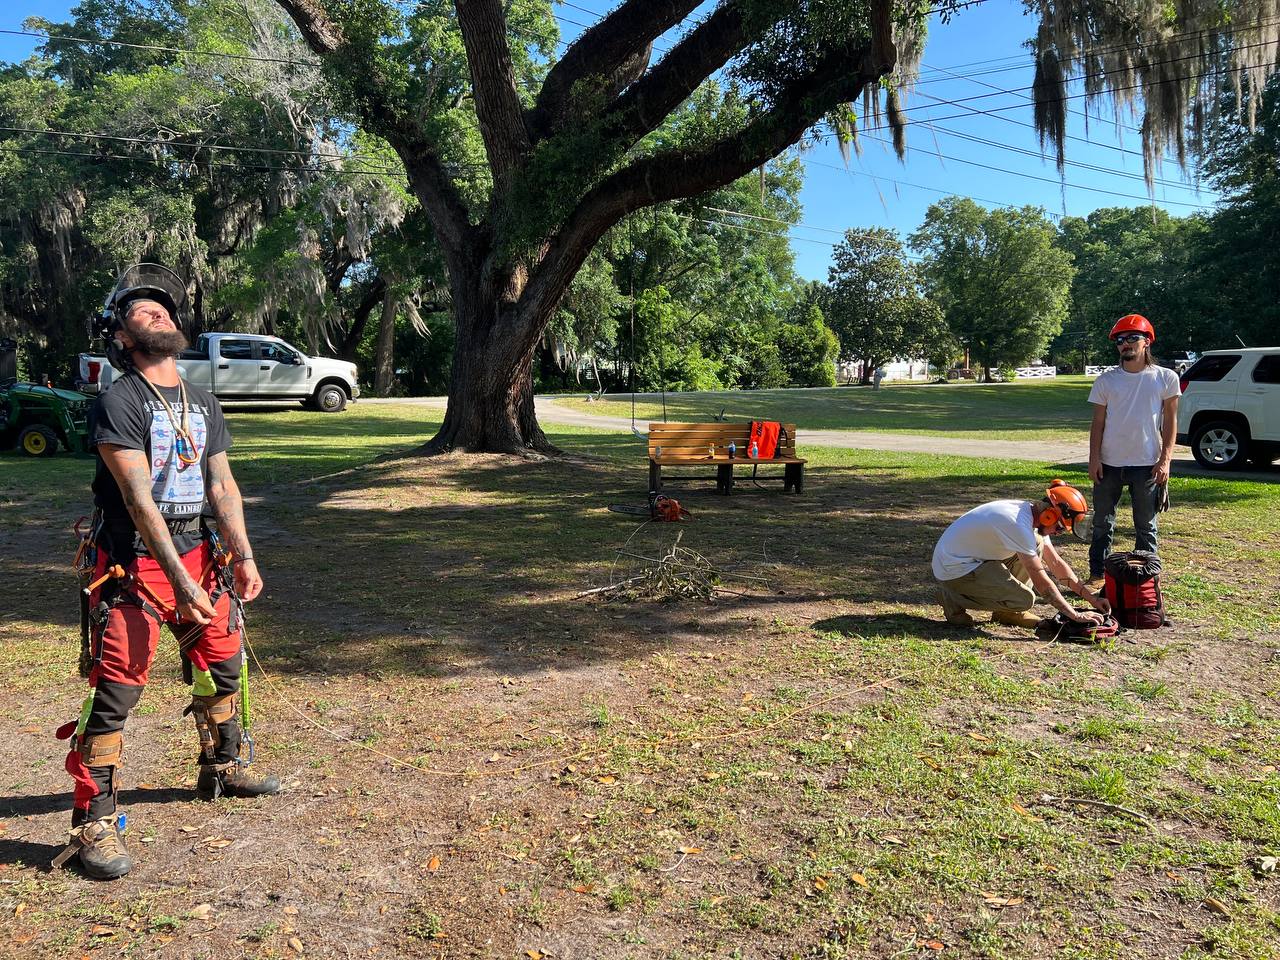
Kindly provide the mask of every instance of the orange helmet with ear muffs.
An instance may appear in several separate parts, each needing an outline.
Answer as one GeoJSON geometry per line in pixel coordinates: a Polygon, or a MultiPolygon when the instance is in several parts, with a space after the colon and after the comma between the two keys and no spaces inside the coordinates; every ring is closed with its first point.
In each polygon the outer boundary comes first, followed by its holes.
{"type": "Polygon", "coordinates": [[[1060,479],[1054,479],[1046,491],[1045,497],[1051,505],[1037,513],[1035,521],[1038,526],[1052,531],[1060,523],[1069,531],[1075,534],[1076,521],[1090,512],[1086,500],[1081,492],[1060,479]]]}

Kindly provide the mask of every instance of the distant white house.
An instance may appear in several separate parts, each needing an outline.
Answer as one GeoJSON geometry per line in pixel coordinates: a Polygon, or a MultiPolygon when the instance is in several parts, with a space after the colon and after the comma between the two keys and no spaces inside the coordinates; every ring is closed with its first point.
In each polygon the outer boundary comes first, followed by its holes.
{"type": "MultiPolygon", "coordinates": [[[[885,380],[916,380],[929,379],[929,364],[923,359],[902,361],[894,361],[883,364],[885,380]]],[[[837,383],[858,383],[862,377],[863,364],[859,361],[842,361],[837,363],[837,383]]]]}

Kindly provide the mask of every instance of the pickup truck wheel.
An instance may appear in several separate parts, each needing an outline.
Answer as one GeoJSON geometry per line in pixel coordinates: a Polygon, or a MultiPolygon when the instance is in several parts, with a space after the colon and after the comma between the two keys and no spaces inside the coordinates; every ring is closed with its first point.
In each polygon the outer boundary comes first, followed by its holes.
{"type": "Polygon", "coordinates": [[[1190,445],[1195,459],[1202,466],[1213,469],[1234,469],[1242,467],[1249,458],[1249,440],[1237,424],[1225,421],[1214,421],[1201,425],[1193,434],[1190,445]]]}
{"type": "Polygon", "coordinates": [[[19,445],[23,452],[31,456],[53,456],[58,450],[58,439],[56,433],[47,427],[35,425],[25,428],[20,434],[18,440],[19,445]]]}
{"type": "Polygon", "coordinates": [[[335,384],[326,384],[317,389],[313,401],[315,408],[322,412],[329,413],[335,413],[343,411],[347,403],[346,393],[341,387],[335,384]]]}

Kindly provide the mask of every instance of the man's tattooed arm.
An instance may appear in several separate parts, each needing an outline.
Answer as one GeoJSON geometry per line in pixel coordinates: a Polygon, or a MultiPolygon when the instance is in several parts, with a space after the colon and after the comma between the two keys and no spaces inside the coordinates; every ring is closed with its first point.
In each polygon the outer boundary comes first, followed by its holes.
{"type": "Polygon", "coordinates": [[[231,470],[227,456],[225,452],[209,457],[207,498],[217,523],[219,532],[234,555],[234,570],[237,595],[246,602],[253,600],[261,591],[263,585],[253,554],[244,519],[242,497],[231,470]]]}
{"type": "Polygon", "coordinates": [[[173,588],[179,614],[198,623],[207,623],[215,613],[208,596],[184,567],[171,538],[168,528],[155,503],[152,494],[152,480],[147,457],[142,451],[101,443],[97,449],[118,484],[126,507],[138,532],[152,557],[159,565],[173,588]]]}
{"type": "Polygon", "coordinates": [[[219,534],[237,558],[252,557],[252,552],[245,526],[242,498],[225,453],[220,453],[208,458],[208,486],[206,495],[217,524],[219,534]]]}

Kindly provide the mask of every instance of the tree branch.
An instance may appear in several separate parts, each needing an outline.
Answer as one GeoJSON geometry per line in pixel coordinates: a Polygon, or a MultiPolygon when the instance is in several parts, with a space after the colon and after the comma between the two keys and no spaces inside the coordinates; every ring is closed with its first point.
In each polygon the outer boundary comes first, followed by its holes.
{"type": "Polygon", "coordinates": [[[855,100],[867,83],[874,82],[892,70],[896,57],[892,43],[878,32],[892,29],[887,13],[891,0],[875,0],[872,7],[875,32],[866,47],[829,54],[809,74],[792,81],[778,93],[772,106],[735,133],[697,151],[669,150],[639,160],[608,177],[585,196],[550,243],[547,253],[523,294],[549,316],[555,305],[541,303],[547,292],[565,287],[595,243],[612,224],[637,209],[680,198],[695,196],[734,181],[785,150],[834,106],[855,100]]]}
{"type": "Polygon", "coordinates": [[[477,118],[496,185],[509,181],[512,173],[528,153],[530,141],[517,88],[507,35],[506,17],[500,0],[455,0],[455,7],[471,73],[477,118]]]}
{"type": "Polygon", "coordinates": [[[605,139],[617,148],[626,149],[657,127],[709,77],[741,50],[748,37],[744,12],[738,3],[731,2],[720,6],[641,78],[629,87],[608,110],[603,118],[605,139]]]}
{"type": "Polygon", "coordinates": [[[531,114],[529,126],[539,140],[562,128],[575,113],[573,101],[575,85],[588,78],[600,78],[606,88],[605,97],[610,98],[641,75],[648,63],[653,41],[664,32],[679,23],[700,5],[700,0],[626,0],[618,8],[586,31],[569,47],[548,74],[531,114]]]}
{"type": "Polygon", "coordinates": [[[429,215],[432,226],[441,245],[461,249],[469,231],[467,208],[461,193],[446,172],[441,160],[422,127],[387,89],[385,79],[375,67],[375,58],[354,47],[344,35],[341,23],[331,18],[318,0],[275,0],[294,22],[309,46],[333,72],[347,79],[364,128],[382,134],[401,157],[415,194],[429,215]]]}

